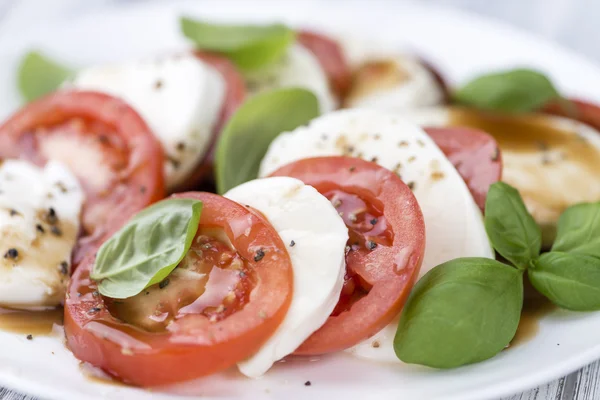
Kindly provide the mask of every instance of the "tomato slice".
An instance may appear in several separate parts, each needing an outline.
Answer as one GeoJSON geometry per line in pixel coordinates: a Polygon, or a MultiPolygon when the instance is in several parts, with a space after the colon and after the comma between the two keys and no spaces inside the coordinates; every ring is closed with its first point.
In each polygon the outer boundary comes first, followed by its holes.
{"type": "Polygon", "coordinates": [[[547,113],[566,117],[574,119],[584,123],[600,131],[600,106],[583,100],[575,99],[569,99],[570,104],[566,105],[558,101],[554,101],[544,106],[542,110],[547,113]]]}
{"type": "Polygon", "coordinates": [[[299,30],[297,37],[298,42],[305,47],[315,55],[328,78],[332,89],[336,93],[339,98],[343,98],[349,90],[352,82],[352,73],[339,44],[334,40],[324,35],[306,30],[299,30]]]}
{"type": "Polygon", "coordinates": [[[8,119],[0,128],[0,159],[19,158],[28,160],[42,166],[50,159],[61,161],[78,177],[86,195],[82,216],[82,233],[73,255],[73,266],[77,265],[88,251],[96,250],[104,238],[131,216],[151,203],[164,197],[163,167],[164,157],[161,146],[145,123],[137,113],[121,100],[100,93],[86,92],[60,91],[29,104],[8,119]]]}
{"type": "Polygon", "coordinates": [[[233,63],[228,59],[221,55],[214,53],[202,51],[196,51],[194,54],[203,61],[207,63],[217,70],[223,77],[226,83],[226,91],[225,98],[218,122],[215,127],[209,146],[208,151],[193,174],[187,180],[186,184],[179,187],[176,191],[183,191],[197,189],[201,183],[207,188],[214,189],[210,183],[205,181],[212,177],[214,158],[214,154],[219,135],[227,122],[243,102],[246,96],[246,88],[244,78],[233,63]]]}
{"type": "Polygon", "coordinates": [[[484,210],[487,193],[490,185],[500,180],[502,175],[502,159],[500,150],[497,143],[491,135],[477,129],[458,127],[451,127],[437,128],[427,127],[425,130],[456,168],[469,188],[472,195],[480,209],[484,210]]]}
{"type": "Polygon", "coordinates": [[[396,174],[376,164],[356,158],[342,157],[319,157],[300,160],[285,166],[274,172],[271,176],[288,176],[296,178],[312,186],[329,199],[338,210],[349,230],[346,260],[347,272],[343,291],[336,308],[325,324],[305,341],[294,354],[309,355],[327,353],[346,349],[377,333],[399,313],[418,274],[425,250],[425,226],[420,208],[412,192],[396,174]]]}
{"type": "Polygon", "coordinates": [[[267,221],[243,206],[220,196],[208,193],[181,193],[173,197],[198,199],[203,202],[199,231],[186,258],[166,280],[123,302],[104,298],[96,292],[97,284],[88,278],[95,257],[87,257],[72,277],[65,306],[65,329],[68,346],[77,358],[87,362],[126,382],[141,386],[157,386],[191,379],[225,369],[255,353],[277,328],[285,316],[290,304],[293,288],[292,266],[288,253],[278,234],[267,221]]]}

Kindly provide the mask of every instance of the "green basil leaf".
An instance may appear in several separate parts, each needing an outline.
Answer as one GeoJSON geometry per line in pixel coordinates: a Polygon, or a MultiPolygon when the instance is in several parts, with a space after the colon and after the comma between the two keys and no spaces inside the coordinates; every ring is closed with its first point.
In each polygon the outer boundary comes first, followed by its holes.
{"type": "Polygon", "coordinates": [[[189,199],[167,199],[152,205],[139,213],[106,242],[100,247],[91,275],[92,279],[99,281],[98,289],[102,295],[114,298],[126,298],[134,296],[147,287],[160,282],[168,276],[184,257],[189,249],[198,227],[202,205],[200,201],[189,199]]]}
{"type": "Polygon", "coordinates": [[[288,88],[262,93],[246,101],[237,111],[226,125],[219,139],[215,156],[215,169],[217,189],[221,194],[238,185],[257,177],[260,163],[273,139],[281,133],[292,130],[307,123],[319,115],[319,106],[318,101],[314,94],[304,89],[296,88],[288,88]]]}
{"type": "Polygon", "coordinates": [[[571,254],[580,254],[598,257],[600,258],[600,203],[583,203],[568,208],[559,218],[557,228],[557,237],[551,250],[555,251],[567,252],[571,254]]]}
{"type": "Polygon", "coordinates": [[[240,67],[247,70],[256,69],[279,59],[284,55],[287,49],[295,41],[295,32],[283,24],[274,24],[261,26],[255,25],[232,25],[212,24],[194,20],[183,16],[180,20],[181,29],[184,35],[193,41],[197,49],[218,52],[224,54],[240,67]]]}
{"type": "Polygon", "coordinates": [[[417,282],[403,310],[394,341],[394,349],[398,358],[404,362],[439,368],[453,368],[491,358],[506,347],[515,335],[519,322],[523,299],[523,280],[521,271],[491,259],[481,258],[460,258],[441,264],[433,269],[417,282]]]}
{"type": "Polygon", "coordinates": [[[600,310],[600,259],[582,254],[573,254],[553,251],[540,256],[528,270],[528,276],[533,286],[541,293],[559,307],[576,311],[593,311],[600,310]]]}
{"type": "Polygon", "coordinates": [[[535,111],[553,99],[561,98],[558,91],[547,77],[539,72],[527,69],[515,69],[481,76],[466,84],[453,95],[456,102],[481,109],[508,112],[522,112],[535,111]]]}
{"type": "Polygon", "coordinates": [[[492,244],[496,251],[519,268],[525,269],[530,261],[538,257],[541,249],[542,238],[541,230],[527,210],[517,190],[506,183],[497,182],[490,186],[487,196],[485,208],[485,228],[492,244]]]}
{"type": "Polygon", "coordinates": [[[25,101],[29,102],[58,89],[63,82],[74,74],[74,71],[63,66],[53,61],[41,53],[36,51],[31,51],[22,58],[18,71],[18,87],[22,97],[25,101]]]}

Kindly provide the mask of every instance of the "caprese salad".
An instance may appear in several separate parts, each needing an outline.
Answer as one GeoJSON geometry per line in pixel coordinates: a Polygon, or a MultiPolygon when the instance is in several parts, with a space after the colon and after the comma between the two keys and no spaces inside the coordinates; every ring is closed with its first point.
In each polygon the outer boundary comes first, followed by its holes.
{"type": "Polygon", "coordinates": [[[195,45],[187,51],[164,52],[152,59],[70,70],[35,52],[27,55],[19,69],[19,88],[29,102],[0,126],[0,236],[3,280],[0,284],[0,307],[35,310],[64,305],[64,328],[67,346],[77,358],[128,384],[150,388],[185,381],[233,368],[254,379],[289,355],[310,356],[344,351],[362,359],[449,368],[486,360],[508,347],[518,328],[523,302],[524,279],[557,306],[574,311],[600,311],[600,186],[594,177],[600,161],[600,107],[562,97],[545,75],[522,69],[483,76],[452,91],[437,72],[420,59],[380,45],[293,29],[284,25],[225,25],[181,18],[182,33],[195,45]],[[198,191],[214,174],[215,192],[198,191]]]}

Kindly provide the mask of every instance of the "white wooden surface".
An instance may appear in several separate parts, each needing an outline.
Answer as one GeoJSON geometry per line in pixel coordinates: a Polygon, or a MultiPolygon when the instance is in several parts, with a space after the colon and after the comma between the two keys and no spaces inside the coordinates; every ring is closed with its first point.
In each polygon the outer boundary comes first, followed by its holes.
{"type": "MultiPolygon", "coordinates": [[[[600,14],[600,0],[505,0],[501,1],[483,0],[414,0],[455,6],[498,19],[549,38],[584,54],[600,63],[600,47],[597,42],[600,37],[600,27],[597,23],[597,18],[600,14]]],[[[0,35],[38,21],[67,16],[73,16],[81,12],[88,12],[92,9],[108,3],[127,2],[156,1],[160,0],[0,0],[0,35]]],[[[502,399],[503,400],[591,400],[600,399],[600,362],[596,362],[563,378],[523,393],[502,399]]],[[[0,400],[37,400],[30,397],[0,387],[0,400]]],[[[322,0],[326,1],[341,1],[339,0],[322,0]]]]}

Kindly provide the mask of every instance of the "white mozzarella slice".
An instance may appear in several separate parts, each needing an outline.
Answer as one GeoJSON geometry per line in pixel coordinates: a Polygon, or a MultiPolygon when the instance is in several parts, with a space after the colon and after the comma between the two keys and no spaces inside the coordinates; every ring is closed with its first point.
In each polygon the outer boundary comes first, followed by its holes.
{"type": "Polygon", "coordinates": [[[13,308],[44,308],[58,305],[64,297],[69,277],[71,253],[78,235],[80,223],[80,214],[84,198],[83,192],[77,180],[63,165],[51,161],[42,169],[25,161],[7,160],[0,167],[0,305],[13,308]]]}
{"type": "Polygon", "coordinates": [[[218,71],[190,54],[186,54],[153,61],[141,61],[121,65],[94,67],[83,70],[68,85],[79,89],[103,92],[125,100],[142,116],[161,143],[167,157],[165,172],[167,187],[172,190],[185,181],[207,152],[225,97],[225,81],[218,71]]]}
{"type": "MultiPolygon", "coordinates": [[[[425,221],[427,245],[421,270],[421,274],[446,261],[456,258],[470,256],[493,257],[493,252],[486,235],[480,213],[466,185],[456,170],[436,145],[422,129],[392,114],[370,110],[343,110],[315,119],[309,125],[281,135],[273,141],[261,165],[260,176],[265,176],[287,163],[309,157],[336,155],[350,155],[373,161],[399,174],[406,183],[413,187],[414,194],[422,210],[425,221]]],[[[392,341],[396,325],[392,325],[374,337],[348,350],[359,357],[386,360],[397,360],[393,352],[392,341]],[[371,347],[374,341],[378,343],[378,348],[371,347]]]]}
{"type": "Polygon", "coordinates": [[[258,70],[246,73],[245,77],[249,94],[254,95],[270,90],[287,87],[297,87],[306,89],[312,91],[319,101],[321,113],[325,113],[337,108],[338,103],[331,91],[327,77],[320,65],[318,60],[307,48],[297,44],[290,47],[288,51],[281,60],[258,70]]]}
{"type": "Polygon", "coordinates": [[[401,110],[411,108],[440,105],[444,102],[444,92],[431,71],[417,57],[401,52],[398,48],[376,41],[345,35],[338,40],[346,58],[353,72],[353,84],[344,102],[344,106],[348,108],[372,108],[384,110],[401,110]]]}
{"type": "Polygon", "coordinates": [[[583,202],[594,202],[600,200],[600,181],[596,178],[600,167],[600,132],[578,121],[560,117],[545,115],[526,115],[498,117],[487,117],[483,114],[456,108],[431,108],[408,112],[403,115],[418,124],[428,126],[469,126],[485,130],[495,138],[502,152],[503,166],[503,181],[517,188],[529,210],[535,219],[542,227],[545,245],[551,244],[555,234],[556,223],[561,213],[569,206],[583,202]]]}
{"type": "Polygon", "coordinates": [[[344,105],[349,108],[372,108],[384,110],[399,110],[443,104],[444,98],[444,92],[431,71],[425,67],[421,61],[411,56],[396,55],[388,58],[371,60],[358,68],[354,73],[353,84],[344,105]]]}
{"type": "Polygon", "coordinates": [[[249,377],[257,377],[265,373],[274,362],[290,354],[314,332],[323,325],[337,304],[341,292],[345,270],[345,248],[348,238],[348,231],[343,221],[330,201],[313,188],[296,179],[287,177],[274,177],[251,181],[230,190],[224,196],[242,204],[247,205],[261,212],[274,227],[287,247],[292,263],[294,278],[294,290],[291,304],[284,320],[277,330],[256,354],[238,365],[241,372],[249,377]]]}

